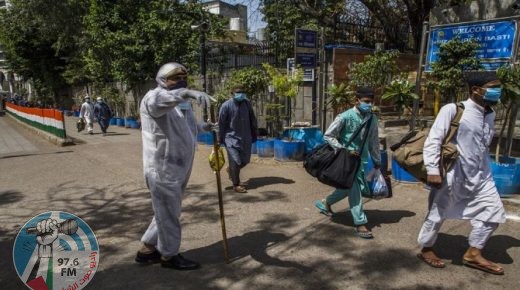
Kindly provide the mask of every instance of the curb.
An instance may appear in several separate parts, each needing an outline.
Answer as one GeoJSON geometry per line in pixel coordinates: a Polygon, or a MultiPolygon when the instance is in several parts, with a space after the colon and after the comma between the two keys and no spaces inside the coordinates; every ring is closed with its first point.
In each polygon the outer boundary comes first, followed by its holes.
{"type": "Polygon", "coordinates": [[[13,120],[24,127],[26,129],[48,141],[56,145],[61,147],[66,146],[75,145],[75,144],[71,138],[61,138],[35,128],[24,123],[15,118],[11,117],[8,113],[7,115],[12,120],[13,120]]]}

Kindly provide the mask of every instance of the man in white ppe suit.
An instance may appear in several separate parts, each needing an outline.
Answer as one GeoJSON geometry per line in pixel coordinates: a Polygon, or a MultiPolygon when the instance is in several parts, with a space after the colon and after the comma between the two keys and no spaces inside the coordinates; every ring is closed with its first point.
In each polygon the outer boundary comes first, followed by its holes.
{"type": "Polygon", "coordinates": [[[200,105],[204,101],[208,106],[210,101],[216,101],[204,92],[187,89],[187,72],[185,67],[175,62],[163,64],[156,76],[157,87],[147,93],[141,101],[140,112],[142,130],[144,175],[147,186],[151,193],[154,216],[151,223],[141,240],[143,244],[135,259],[139,263],[160,263],[164,267],[180,270],[191,270],[201,267],[198,263],[184,258],[179,252],[181,237],[181,228],[180,219],[182,199],[190,176],[195,152],[197,131],[201,130],[208,131],[214,128],[212,123],[197,123],[188,99],[196,99],[200,105]]]}
{"type": "Polygon", "coordinates": [[[93,134],[94,111],[94,106],[91,101],[90,97],[87,94],[84,98],[84,102],[81,107],[80,112],[79,118],[84,120],[86,124],[88,134],[93,134]]]}
{"type": "Polygon", "coordinates": [[[503,268],[483,257],[481,251],[492,234],[500,224],[505,222],[505,212],[493,179],[488,158],[489,152],[488,148],[493,138],[495,113],[490,107],[498,102],[501,92],[498,81],[484,84],[475,81],[470,84],[471,95],[469,99],[463,102],[464,108],[457,132],[452,141],[457,147],[459,155],[453,167],[445,175],[440,172],[440,158],[441,146],[456,112],[456,104],[445,105],[440,111],[432,127],[424,146],[424,161],[428,176],[427,181],[432,187],[429,198],[429,210],[418,237],[418,241],[422,248],[419,258],[429,265],[436,268],[442,268],[446,265],[432,250],[442,223],[446,219],[459,219],[470,220],[472,230],[468,238],[469,246],[463,257],[463,265],[499,275],[504,273],[503,268]]]}

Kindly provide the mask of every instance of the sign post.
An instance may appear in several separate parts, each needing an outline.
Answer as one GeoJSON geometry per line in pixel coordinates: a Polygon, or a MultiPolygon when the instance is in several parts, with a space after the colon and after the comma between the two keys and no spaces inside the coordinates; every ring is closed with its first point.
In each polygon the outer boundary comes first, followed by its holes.
{"type": "Polygon", "coordinates": [[[312,124],[316,126],[317,118],[317,113],[316,115],[317,107],[316,82],[315,69],[317,65],[318,31],[299,29],[295,29],[295,64],[303,69],[303,82],[312,82],[312,124]]]}

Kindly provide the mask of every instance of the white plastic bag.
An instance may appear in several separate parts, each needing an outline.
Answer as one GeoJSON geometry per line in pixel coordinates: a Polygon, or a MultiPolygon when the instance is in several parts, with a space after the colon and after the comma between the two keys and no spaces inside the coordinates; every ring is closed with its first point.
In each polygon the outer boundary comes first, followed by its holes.
{"type": "Polygon", "coordinates": [[[388,198],[389,194],[389,190],[383,175],[379,169],[372,169],[367,176],[367,181],[369,181],[369,184],[370,190],[374,199],[388,198]]]}

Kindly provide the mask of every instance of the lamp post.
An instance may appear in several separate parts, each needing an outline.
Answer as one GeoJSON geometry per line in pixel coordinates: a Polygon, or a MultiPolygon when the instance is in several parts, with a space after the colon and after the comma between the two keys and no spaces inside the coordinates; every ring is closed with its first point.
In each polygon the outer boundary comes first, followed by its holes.
{"type": "MultiPolygon", "coordinates": [[[[199,40],[200,54],[200,59],[199,57],[200,65],[200,71],[202,78],[202,83],[203,91],[207,93],[207,83],[206,70],[207,72],[206,65],[206,33],[209,29],[209,23],[205,21],[197,25],[192,25],[191,28],[193,30],[199,30],[200,32],[199,40]]],[[[205,107],[203,111],[203,119],[206,120],[208,119],[208,111],[207,113],[208,108],[205,107]]]]}

